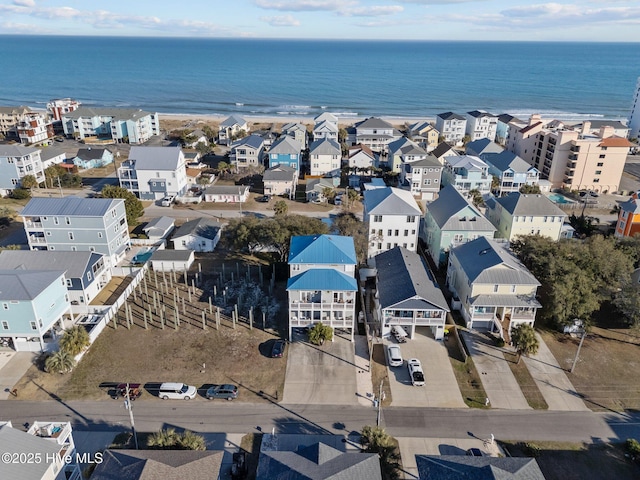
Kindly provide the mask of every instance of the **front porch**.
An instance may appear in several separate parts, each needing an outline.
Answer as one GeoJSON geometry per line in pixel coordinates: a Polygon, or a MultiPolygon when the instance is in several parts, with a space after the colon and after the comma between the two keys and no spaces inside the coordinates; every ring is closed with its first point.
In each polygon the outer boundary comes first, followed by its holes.
{"type": "Polygon", "coordinates": [[[534,298],[519,296],[510,297],[502,295],[495,297],[507,297],[507,299],[502,298],[494,300],[501,300],[501,305],[481,297],[492,297],[489,295],[480,295],[472,300],[472,305],[468,307],[465,317],[468,328],[483,331],[488,331],[492,333],[498,333],[503,340],[508,344],[511,342],[510,335],[514,326],[523,323],[527,323],[533,326],[535,320],[536,312],[540,305],[534,298]]]}

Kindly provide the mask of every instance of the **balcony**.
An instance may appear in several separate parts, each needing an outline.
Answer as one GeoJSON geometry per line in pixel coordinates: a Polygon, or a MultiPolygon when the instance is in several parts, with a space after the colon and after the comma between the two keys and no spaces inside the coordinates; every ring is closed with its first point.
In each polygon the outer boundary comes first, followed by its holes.
{"type": "Polygon", "coordinates": [[[570,152],[575,153],[579,153],[580,151],[580,146],[576,145],[572,145],[570,149],[570,152]]]}
{"type": "Polygon", "coordinates": [[[352,300],[348,300],[343,302],[300,302],[292,301],[289,306],[290,310],[306,310],[315,311],[326,310],[337,311],[350,310],[354,308],[354,304],[352,300]]]}
{"type": "Polygon", "coordinates": [[[32,244],[36,244],[45,245],[47,242],[45,238],[46,237],[30,236],[29,237],[29,243],[32,244]]]}
{"type": "Polygon", "coordinates": [[[44,228],[42,222],[38,221],[32,221],[28,220],[25,222],[25,226],[30,229],[40,229],[44,228]]]}
{"type": "Polygon", "coordinates": [[[577,166],[577,162],[575,161],[571,161],[567,162],[567,168],[571,169],[575,169],[577,166]]]}
{"type": "Polygon", "coordinates": [[[566,172],[565,170],[565,177],[568,178],[573,178],[574,174],[574,172],[572,171],[567,170],[566,172]]]}

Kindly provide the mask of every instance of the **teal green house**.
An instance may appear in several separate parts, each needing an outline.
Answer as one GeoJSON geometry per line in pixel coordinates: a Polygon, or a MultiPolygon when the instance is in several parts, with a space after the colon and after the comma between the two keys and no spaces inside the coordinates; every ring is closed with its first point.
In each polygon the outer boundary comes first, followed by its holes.
{"type": "Polygon", "coordinates": [[[480,237],[493,238],[496,230],[492,223],[453,186],[449,185],[440,191],[438,198],[427,205],[424,220],[422,237],[428,247],[429,252],[436,265],[443,264],[446,260],[446,254],[451,249],[480,237]]]}

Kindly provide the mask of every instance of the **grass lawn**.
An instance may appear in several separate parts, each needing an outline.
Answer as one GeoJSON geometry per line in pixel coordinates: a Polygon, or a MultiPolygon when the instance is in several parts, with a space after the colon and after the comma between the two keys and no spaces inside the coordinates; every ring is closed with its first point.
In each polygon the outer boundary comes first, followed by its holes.
{"type": "Polygon", "coordinates": [[[536,459],[546,480],[607,480],[611,479],[622,480],[630,480],[640,478],[640,468],[624,457],[623,446],[607,444],[592,444],[553,442],[538,442],[525,444],[514,442],[500,442],[514,457],[525,456],[531,456],[531,449],[526,445],[538,447],[539,454],[536,459]]]}
{"type": "Polygon", "coordinates": [[[392,405],[392,397],[386,363],[386,357],[384,351],[384,344],[373,344],[372,361],[372,369],[371,374],[374,393],[377,397],[379,393],[379,387],[381,382],[383,382],[383,391],[385,395],[385,399],[382,403],[383,408],[392,405]]]}
{"type": "Polygon", "coordinates": [[[518,383],[523,394],[529,405],[534,409],[548,409],[548,405],[536,384],[523,360],[518,365],[518,354],[511,352],[502,352],[515,378],[518,383]]]}
{"type": "Polygon", "coordinates": [[[636,336],[633,331],[626,329],[605,329],[593,326],[591,333],[585,338],[574,373],[569,373],[577,351],[580,339],[559,332],[543,330],[540,333],[562,368],[567,371],[567,375],[578,393],[582,395],[586,405],[593,410],[598,411],[634,409],[640,408],[640,376],[635,374],[640,368],[640,337],[636,336]]]}
{"type": "Polygon", "coordinates": [[[484,403],[487,396],[471,356],[467,356],[466,361],[460,349],[457,339],[457,328],[450,329],[449,339],[443,342],[447,349],[449,356],[457,382],[465,403],[472,408],[487,408],[484,403]]]}
{"type": "MultiPolygon", "coordinates": [[[[148,388],[140,400],[157,399],[152,395],[159,383],[168,381],[183,382],[205,390],[211,384],[232,383],[240,386],[239,402],[264,401],[261,392],[275,399],[282,396],[287,359],[270,359],[271,343],[278,337],[274,330],[257,328],[262,323],[259,317],[255,321],[256,328],[250,329],[246,323],[237,323],[235,329],[228,317],[221,315],[220,329],[216,329],[215,315],[208,315],[208,295],[198,288],[190,301],[185,300],[185,305],[179,309],[180,321],[176,331],[173,309],[173,292],[186,299],[186,286],[179,280],[172,291],[165,295],[166,324],[163,330],[156,314],[145,331],[142,309],[149,306],[143,302],[142,287],[135,302],[131,295],[128,303],[133,310],[134,324],[129,330],[126,326],[124,307],[119,311],[117,328],[110,322],[71,374],[60,375],[48,374],[33,365],[16,386],[20,392],[20,399],[44,400],[55,396],[65,399],[108,399],[109,384],[122,382],[141,383],[148,388]],[[201,314],[204,309],[207,313],[207,330],[203,331],[201,314]]],[[[220,253],[199,257],[203,272],[217,271],[223,260],[226,265],[228,278],[235,269],[234,261],[220,253]]],[[[277,282],[273,294],[279,301],[286,295],[283,282],[277,282]]],[[[286,309],[281,308],[275,320],[279,326],[286,317],[286,309]]],[[[237,261],[245,261],[238,268],[245,276],[247,259],[237,257],[237,261]]],[[[155,286],[151,274],[147,283],[150,295],[155,286]]],[[[258,267],[251,270],[252,277],[258,277],[258,267]]],[[[203,400],[201,394],[196,401],[203,400]]]]}

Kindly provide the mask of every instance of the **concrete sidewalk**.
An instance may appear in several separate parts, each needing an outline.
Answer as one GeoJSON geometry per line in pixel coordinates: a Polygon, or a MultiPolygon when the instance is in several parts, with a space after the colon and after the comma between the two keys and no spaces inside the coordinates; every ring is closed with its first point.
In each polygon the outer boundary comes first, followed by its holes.
{"type": "Polygon", "coordinates": [[[536,334],[539,341],[539,349],[537,354],[529,357],[523,356],[523,360],[545,400],[550,410],[569,411],[589,411],[585,404],[577,395],[574,388],[563,369],[559,365],[557,361],[540,335],[536,334]]]}
{"type": "Polygon", "coordinates": [[[354,335],[356,373],[357,397],[359,405],[373,407],[373,400],[374,396],[369,359],[369,352],[366,335],[354,335]]]}
{"type": "Polygon", "coordinates": [[[0,363],[0,400],[6,400],[10,395],[10,391],[26,373],[28,369],[32,366],[37,355],[32,352],[4,352],[0,363]]]}
{"type": "Polygon", "coordinates": [[[486,393],[489,399],[491,408],[508,409],[531,409],[522,392],[500,348],[485,343],[485,339],[481,334],[471,331],[460,331],[472,357],[486,393]]]}

